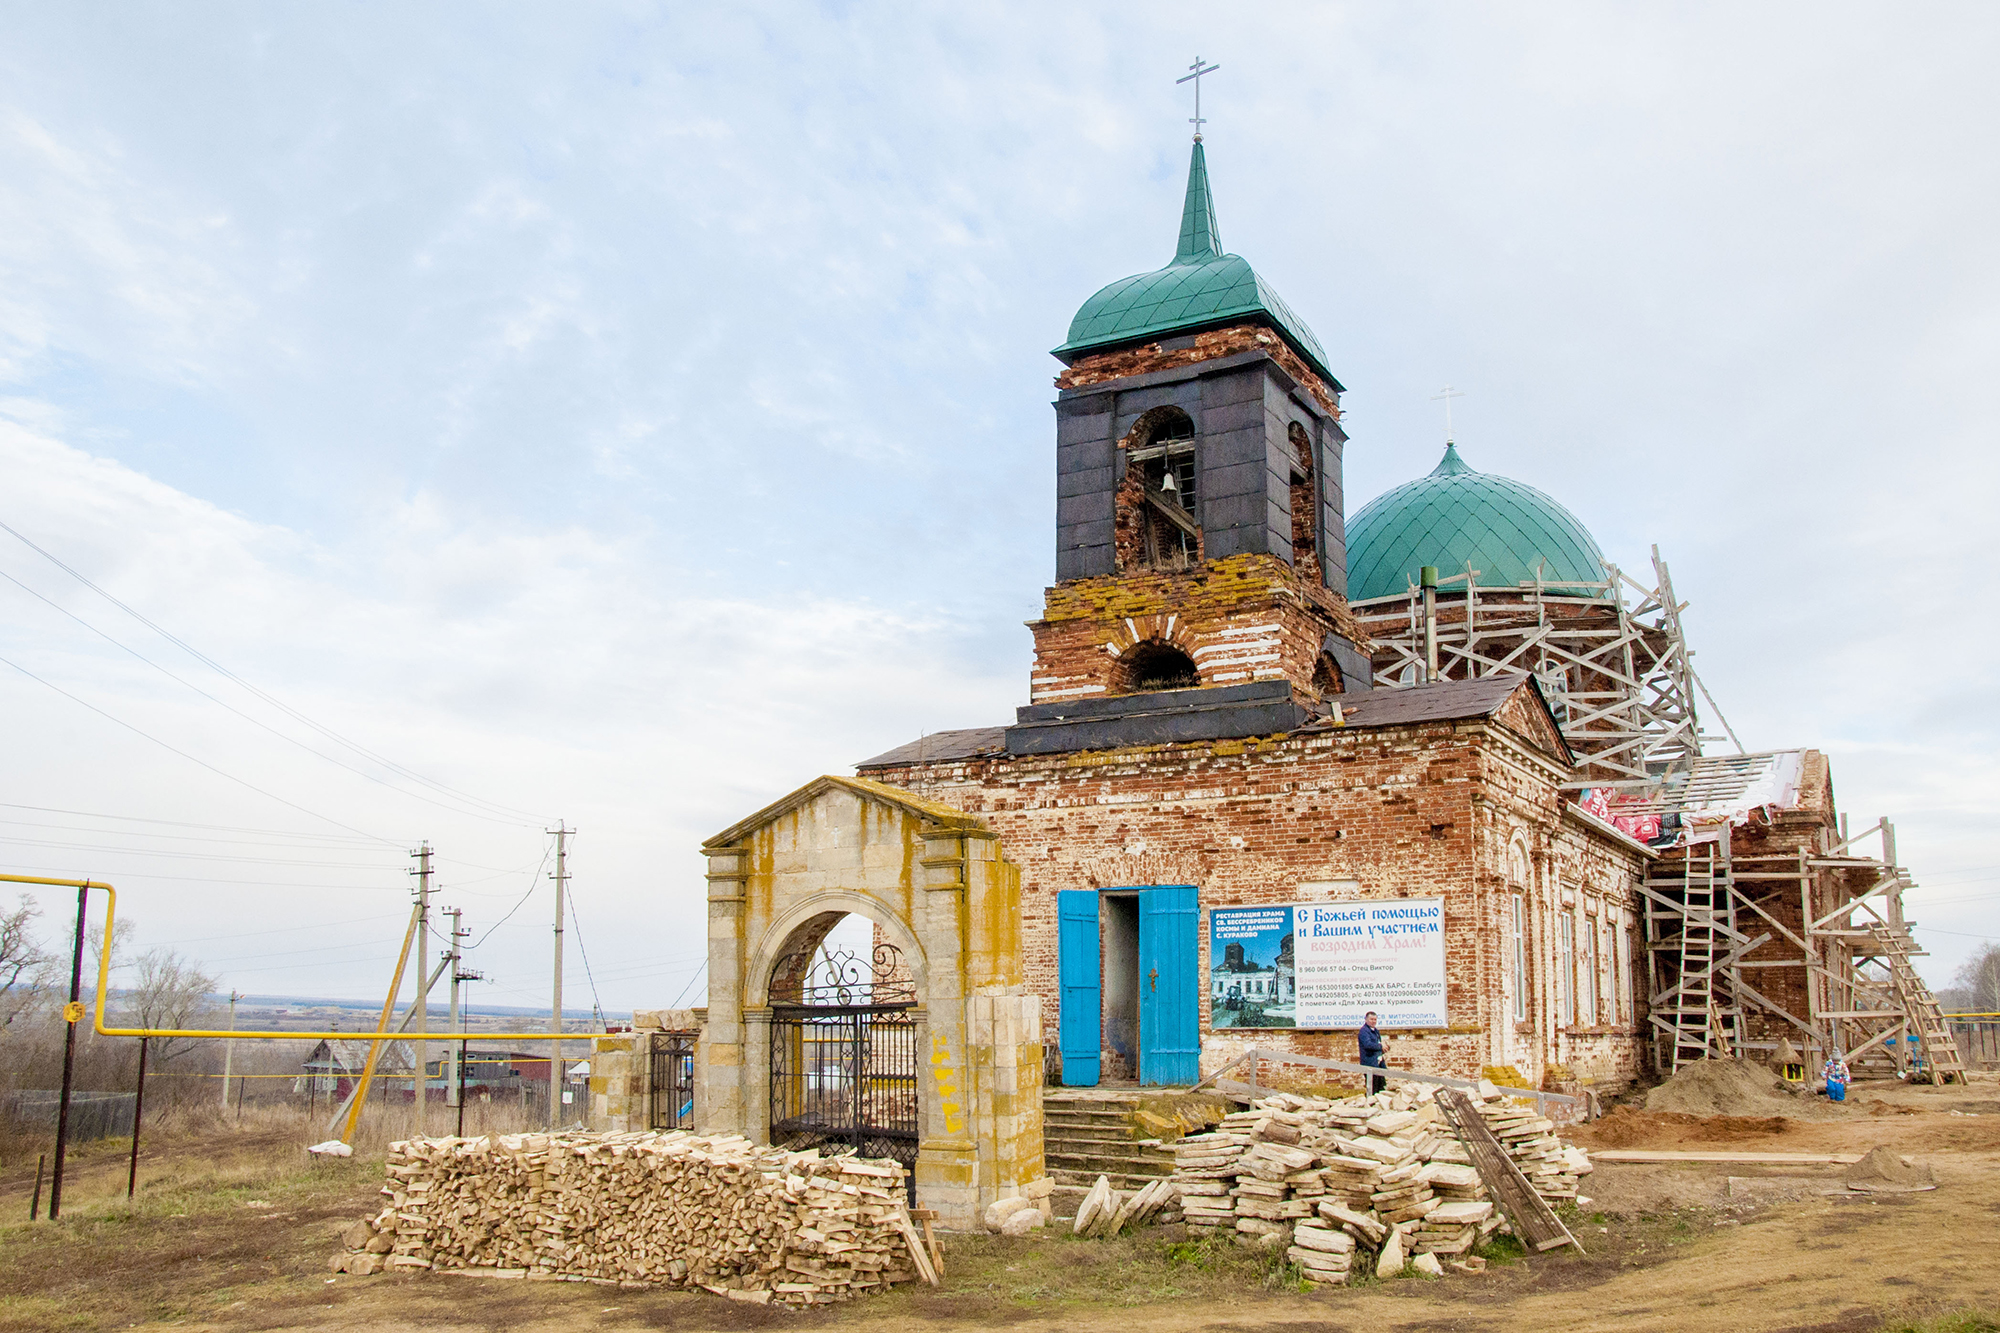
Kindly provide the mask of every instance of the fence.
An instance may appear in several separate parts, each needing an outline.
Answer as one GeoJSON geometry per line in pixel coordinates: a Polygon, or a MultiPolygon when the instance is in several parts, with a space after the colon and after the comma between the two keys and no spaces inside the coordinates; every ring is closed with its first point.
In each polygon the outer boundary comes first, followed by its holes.
{"type": "MultiPolygon", "coordinates": [[[[88,1141],[129,1136],[133,1130],[135,1096],[130,1093],[72,1092],[67,1135],[71,1141],[88,1141]]],[[[58,1120],[60,1093],[54,1090],[24,1090],[0,1095],[0,1107],[10,1119],[23,1126],[54,1130],[58,1120]]]]}
{"type": "Polygon", "coordinates": [[[1947,1015],[1950,1030],[1957,1044],[1962,1064],[1967,1068],[2000,1069],[2000,1015],[1973,1015],[1957,1016],[1947,1015]]]}

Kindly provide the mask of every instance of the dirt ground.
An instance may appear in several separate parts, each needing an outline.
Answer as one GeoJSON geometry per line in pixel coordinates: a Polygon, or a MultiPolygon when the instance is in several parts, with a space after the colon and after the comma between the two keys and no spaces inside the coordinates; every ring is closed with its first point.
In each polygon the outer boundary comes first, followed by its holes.
{"type": "Polygon", "coordinates": [[[2000,1083],[1989,1077],[1961,1090],[1863,1084],[1848,1114],[1813,1121],[1616,1114],[1572,1136],[1589,1147],[1864,1153],[1881,1143],[1931,1164],[1940,1187],[1928,1193],[1868,1197],[1839,1191],[1840,1168],[1601,1164],[1583,1183],[1591,1202],[1570,1220],[1586,1250],[1500,1262],[1482,1277],[1412,1278],[1304,1294],[1234,1247],[1176,1244],[1169,1227],[1110,1242],[958,1236],[947,1239],[947,1282],[805,1315],[727,1302],[706,1295],[433,1275],[327,1278],[336,1227],[368,1210],[380,1179],[379,1159],[303,1165],[289,1136],[251,1134],[166,1143],[142,1167],[139,1200],[127,1206],[119,1144],[95,1145],[72,1170],[62,1223],[25,1223],[33,1167],[0,1173],[0,1198],[15,1221],[0,1224],[0,1332],[172,1326],[180,1329],[557,1333],[573,1330],[825,1328],[911,1331],[953,1326],[1130,1333],[1137,1317],[1149,1333],[1330,1333],[1334,1330],[1744,1330],[1777,1333],[1865,1333],[1962,1310],[2000,1310],[2000,1083]]]}

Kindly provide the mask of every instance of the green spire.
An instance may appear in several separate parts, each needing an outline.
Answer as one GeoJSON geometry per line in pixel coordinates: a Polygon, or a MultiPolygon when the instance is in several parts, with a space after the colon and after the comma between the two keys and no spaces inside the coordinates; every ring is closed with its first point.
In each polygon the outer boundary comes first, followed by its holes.
{"type": "Polygon", "coordinates": [[[1431,475],[1436,476],[1473,472],[1462,460],[1457,451],[1453,442],[1448,441],[1444,456],[1431,475]]]}
{"type": "Polygon", "coordinates": [[[1222,251],[1202,145],[1197,138],[1193,148],[1177,251],[1174,261],[1176,265],[1198,263],[1221,256],[1222,251]]]}

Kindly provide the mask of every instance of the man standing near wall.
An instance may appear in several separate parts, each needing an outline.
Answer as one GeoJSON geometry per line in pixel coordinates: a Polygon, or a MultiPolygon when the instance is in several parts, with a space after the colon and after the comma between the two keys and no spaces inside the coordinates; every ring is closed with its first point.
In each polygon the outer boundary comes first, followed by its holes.
{"type": "MultiPolygon", "coordinates": [[[[1377,1026],[1377,1013],[1370,1011],[1364,1015],[1364,1022],[1358,1032],[1359,1061],[1362,1065],[1374,1068],[1385,1068],[1385,1047],[1377,1026]]],[[[1368,1093],[1373,1094],[1380,1091],[1386,1082],[1382,1077],[1370,1075],[1368,1079],[1368,1093]]]]}

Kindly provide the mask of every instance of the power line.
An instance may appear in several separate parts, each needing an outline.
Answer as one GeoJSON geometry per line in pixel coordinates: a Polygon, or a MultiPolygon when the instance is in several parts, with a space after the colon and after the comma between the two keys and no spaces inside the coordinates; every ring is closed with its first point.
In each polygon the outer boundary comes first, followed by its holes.
{"type": "Polygon", "coordinates": [[[537,867],[528,889],[519,901],[467,950],[476,949],[525,904],[539,885],[542,869],[546,866],[549,852],[545,849],[541,862],[537,867]]]}
{"type": "Polygon", "coordinates": [[[576,933],[580,957],[586,969],[586,976],[593,994],[593,1007],[601,1027],[604,1021],[604,1014],[581,934],[576,912],[574,892],[572,888],[569,898],[568,906],[572,926],[576,933]]]}
{"type": "Polygon", "coordinates": [[[163,947],[174,947],[197,943],[265,936],[282,933],[294,933],[352,924],[361,924],[389,920],[404,920],[407,914],[393,914],[359,918],[347,917],[335,921],[296,926],[201,937],[194,937],[163,941],[163,947]]]}
{"type": "MultiPolygon", "coordinates": [[[[152,818],[98,813],[12,803],[0,802],[0,808],[25,810],[78,817],[141,823],[159,824],[166,826],[228,832],[258,833],[276,836],[331,840],[337,839],[339,835],[320,833],[295,833],[288,831],[236,826],[226,826],[152,818]]],[[[364,833],[360,835],[362,840],[378,842],[383,840],[364,833]]]]}
{"type": "Polygon", "coordinates": [[[373,835],[293,802],[226,772],[156,737],[46,680],[10,659],[0,656],[0,662],[104,718],[217,775],[290,808],[343,829],[391,846],[401,845],[398,841],[373,835]]]}
{"type": "MultiPolygon", "coordinates": [[[[313,882],[228,879],[196,875],[168,875],[137,871],[120,872],[121,879],[134,880],[157,880],[286,889],[373,890],[384,890],[392,886],[378,884],[327,883],[313,882]]],[[[21,871],[55,874],[67,872],[71,867],[59,866],[20,866],[21,871]]]]}
{"type": "Polygon", "coordinates": [[[88,588],[200,662],[248,692],[353,752],[426,787],[519,819],[534,820],[537,828],[542,822],[529,812],[514,809],[449,787],[374,753],[326,727],[274,696],[260,689],[114,596],[10,525],[0,520],[0,527],[88,588]]]}
{"type": "Polygon", "coordinates": [[[141,653],[1,569],[0,576],[118,648],[196,694],[283,741],[296,746],[315,757],[408,798],[416,799],[456,814],[510,824],[516,821],[474,811],[456,808],[419,793],[409,792],[384,779],[316,749],[221,699],[141,653]]]}
{"type": "Polygon", "coordinates": [[[679,1008],[681,1003],[695,983],[706,973],[709,963],[705,958],[701,965],[697,970],[669,1008],[679,1008]]]}
{"type": "Polygon", "coordinates": [[[156,859],[189,859],[241,864],[290,865],[329,868],[375,868],[378,862],[354,863],[243,856],[189,851],[168,851],[146,848],[105,847],[97,844],[64,842],[0,836],[0,844],[41,847],[54,849],[91,851],[97,854],[156,859]]]}

